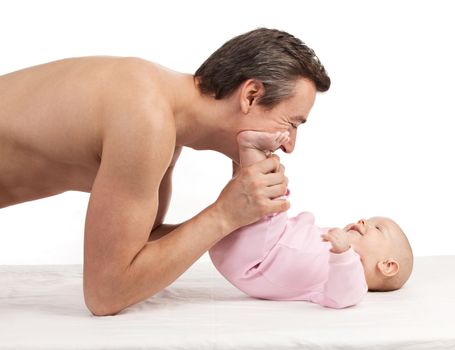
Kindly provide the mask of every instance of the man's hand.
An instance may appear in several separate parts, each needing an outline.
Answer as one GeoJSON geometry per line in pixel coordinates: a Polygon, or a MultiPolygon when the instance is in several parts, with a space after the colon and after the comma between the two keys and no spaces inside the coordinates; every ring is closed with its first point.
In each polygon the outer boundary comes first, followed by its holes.
{"type": "Polygon", "coordinates": [[[345,231],[339,228],[330,228],[327,233],[321,235],[323,241],[330,242],[332,246],[331,250],[329,250],[333,253],[342,253],[346,251],[350,248],[350,245],[348,239],[348,233],[345,231]]]}
{"type": "Polygon", "coordinates": [[[282,196],[286,193],[288,181],[284,173],[284,167],[280,164],[278,156],[272,155],[271,157],[247,167],[239,169],[231,180],[223,190],[214,205],[219,208],[229,233],[241,227],[257,221],[266,215],[276,212],[286,211],[291,206],[287,200],[273,200],[276,198],[282,196]]]}

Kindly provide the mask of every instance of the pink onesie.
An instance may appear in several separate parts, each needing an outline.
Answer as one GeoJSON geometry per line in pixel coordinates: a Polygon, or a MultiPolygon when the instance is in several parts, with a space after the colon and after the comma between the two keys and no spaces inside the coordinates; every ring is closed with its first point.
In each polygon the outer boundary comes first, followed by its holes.
{"type": "Polygon", "coordinates": [[[218,271],[230,282],[239,289],[252,297],[276,300],[304,300],[318,303],[327,307],[342,308],[354,305],[361,301],[368,289],[359,255],[351,248],[343,253],[337,254],[329,251],[331,247],[330,242],[323,242],[320,235],[328,230],[314,225],[314,216],[308,212],[303,212],[294,217],[288,218],[286,212],[272,214],[254,223],[238,229],[221,240],[208,251],[211,259],[218,271]]]}

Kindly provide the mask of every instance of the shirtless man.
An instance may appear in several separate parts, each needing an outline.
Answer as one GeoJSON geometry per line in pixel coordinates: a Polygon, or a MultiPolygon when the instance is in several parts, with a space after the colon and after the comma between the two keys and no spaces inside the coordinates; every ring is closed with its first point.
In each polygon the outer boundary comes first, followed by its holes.
{"type": "Polygon", "coordinates": [[[198,70],[195,75],[179,73],[145,60],[128,57],[88,57],[65,59],[28,68],[0,76],[0,208],[54,195],[67,191],[91,192],[85,223],[83,280],[85,303],[93,315],[112,315],[155,294],[170,284],[221,238],[240,227],[255,222],[267,214],[289,209],[288,201],[272,200],[284,194],[287,187],[287,179],[276,155],[244,169],[237,169],[238,153],[236,135],[243,130],[274,131],[290,131],[290,141],[281,147],[287,153],[293,152],[297,126],[306,121],[317,91],[326,91],[331,82],[313,51],[288,33],[261,28],[232,39],[215,52],[198,70]],[[220,152],[232,159],[235,174],[214,203],[189,220],[178,225],[168,225],[163,223],[170,199],[172,171],[183,146],[220,152]]]}

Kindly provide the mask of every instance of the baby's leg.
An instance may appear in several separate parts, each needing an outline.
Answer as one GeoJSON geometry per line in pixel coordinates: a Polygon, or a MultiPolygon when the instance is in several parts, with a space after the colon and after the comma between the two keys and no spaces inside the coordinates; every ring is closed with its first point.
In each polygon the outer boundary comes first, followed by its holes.
{"type": "Polygon", "coordinates": [[[209,250],[209,254],[214,264],[220,273],[233,284],[240,288],[239,283],[246,280],[254,277],[255,270],[277,243],[285,229],[288,215],[284,212],[277,215],[266,217],[252,224],[243,227],[233,232],[221,240],[209,250]]]}
{"type": "MultiPolygon", "coordinates": [[[[211,257],[215,264],[222,274],[227,271],[228,275],[237,274],[242,274],[261,262],[265,255],[270,249],[270,241],[275,240],[276,236],[281,233],[277,231],[276,223],[277,219],[269,216],[255,223],[246,226],[230,234],[212,248],[210,252],[211,257]]],[[[248,166],[255,162],[260,161],[266,158],[265,151],[274,151],[281,145],[289,140],[289,132],[278,132],[274,133],[251,131],[242,131],[237,137],[239,148],[241,166],[248,166]]]]}
{"type": "MultiPolygon", "coordinates": [[[[253,295],[252,290],[261,285],[259,279],[263,278],[258,273],[258,267],[278,241],[285,229],[287,220],[287,213],[283,212],[276,215],[268,216],[254,223],[241,228],[226,236],[209,250],[210,257],[215,266],[222,275],[234,285],[248,294],[253,295]]],[[[240,164],[243,168],[268,157],[265,152],[272,152],[288,141],[290,133],[284,132],[273,133],[250,131],[242,131],[238,136],[240,164]]]]}

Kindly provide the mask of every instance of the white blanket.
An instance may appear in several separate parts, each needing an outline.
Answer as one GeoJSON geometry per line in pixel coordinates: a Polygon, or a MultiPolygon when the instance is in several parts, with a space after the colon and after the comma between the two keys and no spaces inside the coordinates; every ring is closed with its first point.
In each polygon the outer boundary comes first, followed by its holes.
{"type": "Polygon", "coordinates": [[[363,301],[355,307],[339,310],[324,308],[318,305],[300,301],[281,302],[251,299],[233,287],[220,276],[205,255],[172,285],[152,298],[129,308],[115,316],[95,317],[85,308],[82,289],[82,265],[0,266],[0,349],[182,349],[240,349],[382,349],[455,349],[455,256],[416,257],[414,274],[402,290],[385,293],[369,293],[363,301]]]}

